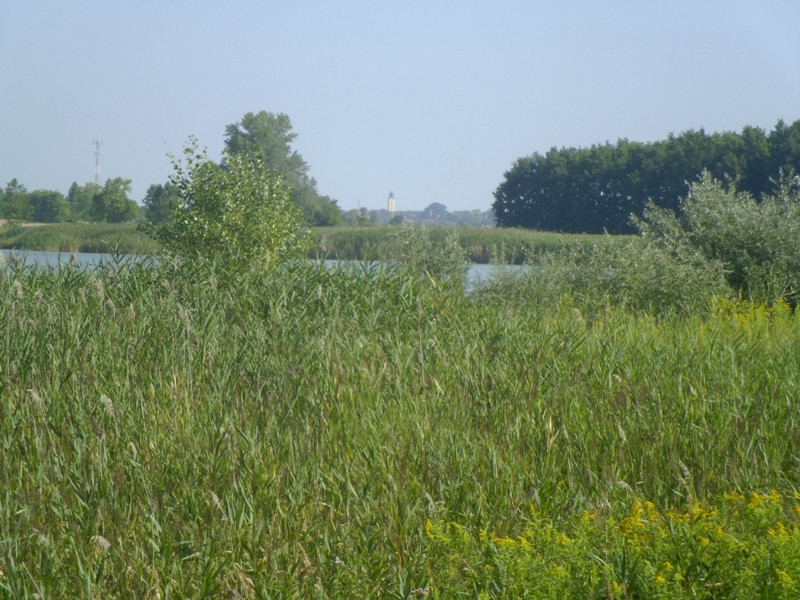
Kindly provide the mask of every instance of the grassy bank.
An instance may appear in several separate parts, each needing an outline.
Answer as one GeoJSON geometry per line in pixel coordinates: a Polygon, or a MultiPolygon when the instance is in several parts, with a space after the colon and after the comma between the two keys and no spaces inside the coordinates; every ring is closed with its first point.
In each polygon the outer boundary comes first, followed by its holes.
{"type": "Polygon", "coordinates": [[[0,590],[9,597],[112,598],[360,598],[546,597],[642,598],[797,597],[800,575],[798,512],[800,424],[800,323],[789,308],[718,300],[692,312],[663,310],[658,316],[619,303],[539,288],[508,278],[471,293],[400,268],[333,270],[298,262],[255,279],[230,277],[223,267],[124,266],[98,270],[0,270],[0,590]]]}
{"type": "Polygon", "coordinates": [[[54,224],[7,224],[0,227],[0,248],[12,248],[22,250],[36,250],[41,251],[111,253],[116,249],[124,253],[149,254],[158,250],[158,244],[148,236],[138,230],[135,224],[125,223],[119,224],[97,223],[58,223],[54,224]]]}

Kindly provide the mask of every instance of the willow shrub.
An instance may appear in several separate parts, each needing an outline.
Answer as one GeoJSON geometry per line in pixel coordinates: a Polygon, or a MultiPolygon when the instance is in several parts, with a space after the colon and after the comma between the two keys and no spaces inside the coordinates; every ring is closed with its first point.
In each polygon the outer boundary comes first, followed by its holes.
{"type": "Polygon", "coordinates": [[[527,258],[528,270],[522,273],[499,272],[493,283],[482,290],[496,297],[500,294],[526,302],[555,303],[565,292],[584,309],[591,312],[606,307],[620,307],[651,312],[691,314],[707,310],[716,297],[737,297],[760,303],[773,304],[782,300],[795,307],[800,299],[800,246],[796,242],[800,234],[800,177],[782,175],[775,195],[757,201],[751,196],[724,185],[706,172],[691,187],[678,215],[668,210],[649,206],[642,220],[634,219],[642,235],[635,238],[616,238],[608,235],[604,242],[585,246],[575,245],[532,251],[527,258]]]}
{"type": "Polygon", "coordinates": [[[782,298],[795,306],[800,300],[800,246],[796,243],[800,236],[800,176],[781,174],[775,195],[766,196],[759,201],[747,192],[737,192],[733,185],[726,185],[715,179],[706,171],[691,186],[687,197],[681,200],[681,213],[677,215],[667,210],[650,206],[645,212],[644,219],[637,223],[646,240],[669,256],[685,248],[692,248],[707,260],[723,265],[726,280],[736,293],[750,300],[772,302],[782,298]]]}
{"type": "Polygon", "coordinates": [[[602,243],[582,247],[576,245],[529,254],[525,270],[515,272],[498,265],[492,280],[478,286],[478,293],[489,299],[537,305],[556,305],[566,293],[574,304],[589,316],[613,307],[661,314],[670,313],[692,314],[706,311],[715,297],[732,295],[732,290],[726,283],[723,264],[709,259],[687,244],[669,254],[658,246],[640,238],[615,238],[608,235],[602,243]]]}

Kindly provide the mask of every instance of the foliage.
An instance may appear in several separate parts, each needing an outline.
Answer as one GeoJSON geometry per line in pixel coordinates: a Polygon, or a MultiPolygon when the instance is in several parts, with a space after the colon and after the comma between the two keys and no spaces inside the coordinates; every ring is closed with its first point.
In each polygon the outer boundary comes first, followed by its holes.
{"type": "Polygon", "coordinates": [[[33,250],[46,251],[106,253],[116,250],[130,254],[155,254],[161,249],[155,240],[141,232],[134,223],[56,223],[38,226],[26,226],[19,224],[13,227],[0,227],[0,248],[12,248],[24,251],[33,250]]]}
{"type": "MultiPolygon", "coordinates": [[[[751,591],[790,595],[799,576],[794,498],[800,480],[796,466],[800,409],[795,399],[800,382],[800,319],[787,307],[719,300],[703,313],[650,315],[623,307],[600,305],[593,313],[565,294],[553,303],[519,302],[503,293],[467,293],[396,264],[340,267],[291,260],[252,277],[238,277],[237,265],[213,256],[206,261],[134,263],[118,259],[88,271],[71,264],[54,270],[9,264],[0,271],[0,595],[11,597],[412,597],[504,596],[563,589],[621,598],[652,593],[731,597],[751,591]],[[746,588],[716,587],[722,573],[746,588]]],[[[191,189],[229,180],[192,154],[199,171],[191,189]]],[[[411,247],[427,251],[422,231],[411,232],[411,247]]]]}
{"type": "MultiPolygon", "coordinates": [[[[493,262],[522,265],[531,252],[557,251],[565,247],[581,247],[608,242],[607,236],[593,235],[567,235],[510,228],[477,228],[460,227],[429,227],[426,232],[432,246],[437,249],[445,247],[448,237],[455,237],[463,248],[469,261],[473,263],[486,264],[493,262]]],[[[362,227],[315,228],[314,233],[316,245],[312,257],[352,260],[388,260],[396,258],[401,254],[400,241],[397,228],[388,226],[362,227]]]]}
{"type": "Polygon", "coordinates": [[[670,255],[659,246],[640,239],[615,239],[610,237],[603,243],[586,246],[569,246],[532,252],[528,258],[528,272],[516,278],[516,284],[530,301],[544,302],[557,300],[561,294],[567,294],[581,305],[593,310],[607,306],[624,307],[656,313],[676,311],[691,314],[706,309],[714,297],[730,295],[731,291],[725,281],[723,265],[706,258],[700,253],[688,246],[675,248],[670,255]]]}
{"type": "Polygon", "coordinates": [[[10,220],[29,221],[33,214],[33,208],[28,201],[26,188],[15,179],[12,179],[6,186],[2,194],[0,194],[0,218],[10,220]]]}
{"type": "Polygon", "coordinates": [[[738,297],[770,305],[784,300],[794,307],[800,299],[800,252],[795,244],[800,228],[800,182],[796,176],[785,176],[776,183],[777,195],[767,195],[759,203],[749,194],[724,185],[705,171],[680,202],[678,213],[649,204],[642,219],[632,220],[643,234],[637,238],[617,238],[609,236],[604,243],[531,249],[527,258],[528,269],[521,273],[500,273],[489,287],[491,294],[502,293],[521,302],[547,303],[557,302],[563,293],[574,299],[582,309],[594,313],[604,306],[623,307],[655,313],[676,312],[695,314],[708,310],[714,297],[738,297]]]}
{"type": "Polygon", "coordinates": [[[36,190],[30,193],[15,179],[10,182],[0,197],[0,218],[27,222],[32,221],[40,223],[59,223],[71,220],[90,220],[100,222],[118,223],[135,220],[140,214],[140,210],[136,202],[127,197],[130,192],[131,181],[123,178],[108,179],[103,186],[93,183],[83,186],[73,183],[66,198],[59,192],[51,190],[36,190]]]}
{"type": "Polygon", "coordinates": [[[144,198],[144,215],[148,223],[155,224],[163,224],[171,221],[174,217],[172,207],[179,202],[179,191],[172,183],[167,183],[166,185],[154,184],[149,187],[144,198]]]}
{"type": "Polygon", "coordinates": [[[309,176],[309,166],[296,150],[292,150],[291,145],[297,136],[292,130],[292,124],[287,114],[275,114],[262,111],[256,114],[247,112],[240,122],[228,125],[226,129],[225,147],[227,153],[226,162],[235,156],[241,156],[279,175],[291,192],[292,200],[301,207],[307,226],[328,226],[342,223],[341,213],[335,201],[318,193],[316,181],[309,176]]]}
{"type": "Polygon", "coordinates": [[[140,214],[140,210],[136,202],[128,197],[131,189],[131,180],[118,177],[106,180],[102,189],[92,197],[90,211],[92,219],[99,222],[119,223],[135,220],[140,214]]]}
{"type": "Polygon", "coordinates": [[[782,298],[794,305],[800,301],[800,249],[796,242],[800,233],[800,177],[788,173],[778,180],[775,195],[767,195],[759,203],[748,192],[737,192],[733,185],[725,186],[706,171],[691,185],[688,195],[681,202],[679,215],[650,205],[645,212],[643,221],[636,221],[646,238],[670,254],[693,251],[722,266],[728,283],[739,295],[757,301],[774,302],[782,298]]]}
{"type": "MultiPolygon", "coordinates": [[[[427,234],[435,248],[444,247],[448,235],[454,232],[472,263],[486,264],[493,262],[522,265],[531,252],[560,251],[565,247],[581,247],[605,243],[614,239],[606,236],[561,234],[509,228],[436,227],[429,230],[427,234]]],[[[61,223],[32,227],[19,227],[13,233],[6,229],[0,230],[0,247],[30,250],[64,250],[68,251],[105,252],[118,245],[124,252],[142,254],[158,252],[161,247],[155,239],[145,234],[133,224],[61,223]]],[[[400,254],[400,246],[396,228],[388,227],[322,227],[313,229],[313,246],[309,249],[307,257],[347,260],[393,260],[400,254]]]]}
{"type": "Polygon", "coordinates": [[[70,218],[71,212],[71,207],[61,192],[46,190],[38,190],[28,194],[28,201],[32,207],[32,220],[41,223],[54,223],[65,222],[70,218]]]}
{"type": "Polygon", "coordinates": [[[447,215],[448,211],[446,206],[442,204],[437,202],[433,202],[426,207],[423,212],[425,213],[428,218],[435,220],[439,219],[447,215]]]}
{"type": "Polygon", "coordinates": [[[251,160],[243,155],[228,156],[224,168],[212,162],[204,151],[200,152],[193,138],[184,150],[183,163],[173,158],[174,173],[170,182],[177,191],[178,201],[173,204],[173,221],[146,228],[168,250],[182,255],[185,259],[194,260],[203,257],[218,257],[242,269],[270,267],[292,257],[301,256],[308,241],[302,230],[302,220],[298,209],[290,200],[288,194],[277,176],[268,171],[258,160],[251,160]]]}
{"type": "Polygon", "coordinates": [[[746,127],[740,133],[706,134],[704,130],[685,132],[678,136],[671,135],[665,140],[645,144],[622,139],[613,144],[595,145],[589,148],[553,148],[544,154],[536,153],[516,160],[496,190],[493,210],[498,225],[570,232],[609,233],[632,233],[636,230],[629,220],[631,214],[641,218],[648,200],[661,208],[678,210],[678,198],[686,195],[688,185],[704,168],[720,179],[729,178],[756,199],[777,191],[770,179],[782,168],[797,168],[800,163],[800,120],[788,126],[781,120],[769,134],[758,128],[746,127]]]}
{"type": "Polygon", "coordinates": [[[71,207],[71,213],[73,221],[87,221],[92,219],[93,198],[102,193],[103,189],[98,183],[93,182],[87,183],[81,186],[77,182],[73,182],[70,187],[66,199],[71,207]]]}

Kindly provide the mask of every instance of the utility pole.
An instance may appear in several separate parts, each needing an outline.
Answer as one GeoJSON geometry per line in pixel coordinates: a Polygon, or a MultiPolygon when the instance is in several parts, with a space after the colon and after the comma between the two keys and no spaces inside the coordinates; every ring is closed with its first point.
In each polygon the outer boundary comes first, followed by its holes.
{"type": "Polygon", "coordinates": [[[96,139],[92,141],[95,146],[95,176],[94,180],[96,184],[99,184],[100,176],[100,161],[102,140],[96,139]]]}

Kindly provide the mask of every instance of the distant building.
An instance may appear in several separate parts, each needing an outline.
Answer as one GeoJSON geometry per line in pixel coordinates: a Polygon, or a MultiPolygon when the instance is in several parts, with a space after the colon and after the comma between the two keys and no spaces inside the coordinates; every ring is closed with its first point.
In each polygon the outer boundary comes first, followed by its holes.
{"type": "Polygon", "coordinates": [[[396,206],[394,197],[393,192],[390,192],[388,198],[387,207],[389,212],[393,214],[395,211],[395,206],[396,206]]]}

